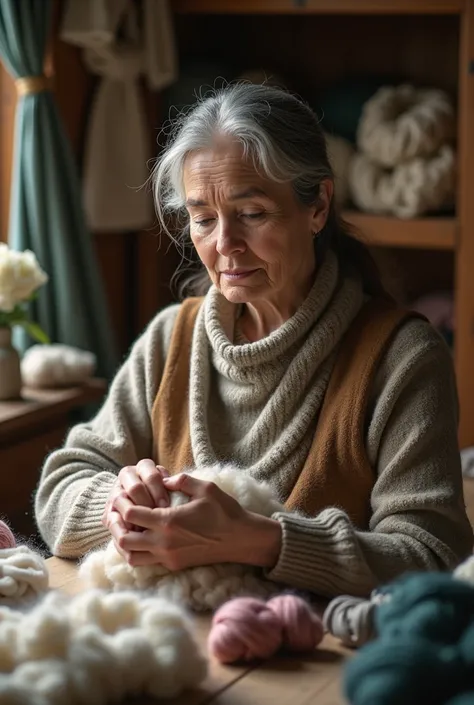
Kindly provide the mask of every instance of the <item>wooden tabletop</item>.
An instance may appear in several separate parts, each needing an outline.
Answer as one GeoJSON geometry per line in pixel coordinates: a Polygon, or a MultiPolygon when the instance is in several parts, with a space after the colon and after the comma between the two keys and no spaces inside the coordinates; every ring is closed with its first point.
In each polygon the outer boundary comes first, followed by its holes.
{"type": "MultiPolygon", "coordinates": [[[[344,648],[332,637],[326,636],[323,642],[312,655],[293,658],[278,656],[258,666],[248,667],[223,666],[211,658],[208,678],[197,691],[187,692],[177,699],[162,701],[170,705],[260,705],[344,705],[345,701],[342,696],[340,688],[342,665],[351,652],[344,648]]],[[[54,588],[59,588],[70,594],[78,593],[82,588],[74,562],[53,558],[47,560],[50,576],[50,585],[54,588]]],[[[196,616],[195,622],[197,639],[202,649],[205,650],[210,621],[209,617],[196,616]]],[[[133,700],[134,705],[152,705],[160,701],[145,697],[133,700]]]]}

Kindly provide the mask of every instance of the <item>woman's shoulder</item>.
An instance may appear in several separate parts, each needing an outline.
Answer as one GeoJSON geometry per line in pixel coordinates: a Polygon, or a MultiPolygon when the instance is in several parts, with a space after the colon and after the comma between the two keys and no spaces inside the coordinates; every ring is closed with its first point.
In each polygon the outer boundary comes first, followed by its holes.
{"type": "Polygon", "coordinates": [[[149,352],[159,350],[163,359],[165,359],[169,348],[175,324],[183,305],[182,303],[173,303],[160,310],[151,320],[136,343],[149,352]]]}
{"type": "Polygon", "coordinates": [[[407,316],[391,337],[379,364],[374,385],[376,394],[386,387],[394,387],[408,383],[429,383],[430,379],[437,377],[452,384],[454,380],[454,370],[452,354],[450,349],[442,336],[429,321],[418,315],[407,316]]]}
{"type": "Polygon", "coordinates": [[[414,360],[428,356],[451,362],[452,358],[451,352],[445,340],[439,331],[425,318],[413,312],[408,312],[408,315],[392,336],[389,345],[387,349],[386,356],[405,363],[410,359],[414,360]]]}
{"type": "Polygon", "coordinates": [[[202,298],[187,298],[181,303],[177,303],[171,304],[159,311],[149,323],[138,342],[145,348],[155,350],[159,350],[164,360],[165,359],[169,348],[176,323],[180,315],[192,313],[192,310],[202,302],[202,298]]]}

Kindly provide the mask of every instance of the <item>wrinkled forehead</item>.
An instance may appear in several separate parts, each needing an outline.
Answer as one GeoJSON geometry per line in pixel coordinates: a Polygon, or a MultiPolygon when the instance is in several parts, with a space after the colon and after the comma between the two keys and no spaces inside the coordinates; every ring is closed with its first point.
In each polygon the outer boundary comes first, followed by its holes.
{"type": "Polygon", "coordinates": [[[266,197],[274,200],[292,192],[291,185],[278,183],[265,176],[256,166],[251,156],[246,156],[240,142],[223,141],[209,147],[189,153],[185,159],[183,173],[183,186],[186,205],[199,205],[208,199],[217,196],[226,200],[236,200],[245,198],[266,197]]]}

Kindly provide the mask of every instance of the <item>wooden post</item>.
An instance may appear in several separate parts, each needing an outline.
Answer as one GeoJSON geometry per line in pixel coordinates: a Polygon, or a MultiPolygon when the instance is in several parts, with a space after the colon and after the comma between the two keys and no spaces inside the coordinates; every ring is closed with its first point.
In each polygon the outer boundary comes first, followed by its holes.
{"type": "Polygon", "coordinates": [[[6,242],[8,238],[8,228],[10,197],[10,190],[14,133],[14,128],[16,105],[16,92],[13,80],[4,67],[0,63],[0,241],[6,242]]]}
{"type": "Polygon", "coordinates": [[[456,318],[455,359],[461,410],[459,437],[461,447],[474,446],[474,0],[466,0],[465,8],[461,15],[459,65],[459,138],[458,143],[459,165],[457,209],[459,226],[456,253],[456,318]]]}

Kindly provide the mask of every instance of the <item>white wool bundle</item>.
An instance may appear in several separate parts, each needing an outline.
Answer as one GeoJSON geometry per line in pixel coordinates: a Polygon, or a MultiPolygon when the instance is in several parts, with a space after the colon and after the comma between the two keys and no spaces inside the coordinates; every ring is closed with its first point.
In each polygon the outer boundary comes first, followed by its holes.
{"type": "Polygon", "coordinates": [[[365,155],[358,152],[352,160],[349,173],[350,188],[353,201],[360,209],[367,212],[392,214],[400,218],[411,218],[419,216],[429,211],[452,205],[455,191],[456,161],[453,149],[445,144],[432,158],[418,158],[400,165],[391,170],[387,170],[374,163],[365,155]]]}
{"type": "Polygon", "coordinates": [[[200,683],[206,676],[207,664],[194,640],[188,618],[182,609],[162,599],[129,592],[108,594],[94,589],[72,597],[52,591],[29,612],[24,613],[0,607],[0,704],[26,703],[30,705],[99,705],[141,695],[170,698],[200,683]]]}
{"type": "Polygon", "coordinates": [[[40,555],[24,545],[0,550],[0,604],[11,604],[27,602],[48,590],[49,577],[45,561],[40,555]]]}
{"type": "Polygon", "coordinates": [[[391,168],[415,158],[431,157],[443,145],[453,141],[456,126],[453,105],[448,95],[443,90],[427,89],[418,89],[411,85],[404,84],[394,87],[387,86],[379,89],[364,105],[357,129],[357,148],[372,161],[379,165],[391,168]]]}
{"type": "MultiPolygon", "coordinates": [[[[86,585],[117,590],[130,589],[153,589],[156,595],[179,602],[196,611],[206,611],[215,609],[228,600],[243,595],[256,596],[264,598],[279,591],[278,585],[260,577],[256,568],[233,563],[227,563],[194,567],[170,573],[163,565],[132,567],[124,559],[111,541],[104,549],[90,553],[79,568],[79,574],[86,585]]],[[[268,517],[284,508],[268,483],[260,483],[243,472],[227,466],[215,466],[210,468],[190,471],[192,475],[205,481],[212,481],[221,489],[234,498],[248,511],[268,517]]],[[[188,502],[189,498],[181,493],[175,491],[171,496],[171,507],[188,502]]]]}
{"type": "Polygon", "coordinates": [[[21,362],[21,370],[23,382],[27,386],[35,388],[46,388],[65,387],[83,383],[93,375],[96,365],[96,357],[93,353],[63,344],[52,344],[48,345],[34,345],[25,352],[21,362]]]}
{"type": "Polygon", "coordinates": [[[325,133],[329,161],[333,170],[335,179],[335,201],[339,208],[342,208],[347,202],[349,198],[349,175],[351,162],[355,152],[354,148],[349,141],[340,136],[325,133]]]}

